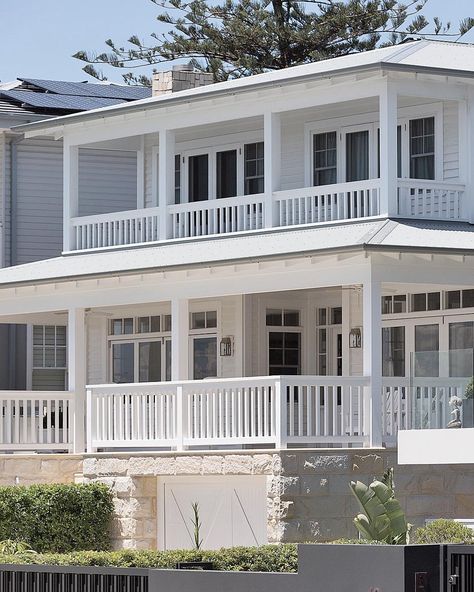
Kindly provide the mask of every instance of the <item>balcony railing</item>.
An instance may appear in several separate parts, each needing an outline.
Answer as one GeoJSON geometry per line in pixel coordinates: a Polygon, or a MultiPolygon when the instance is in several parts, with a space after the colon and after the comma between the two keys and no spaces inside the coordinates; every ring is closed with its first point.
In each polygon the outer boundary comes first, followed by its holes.
{"type": "Polygon", "coordinates": [[[23,450],[34,451],[44,450],[51,451],[58,450],[69,451],[72,447],[72,421],[74,400],[73,394],[68,392],[18,391],[0,391],[0,450],[5,451],[23,450]]]}
{"type": "MultiPolygon", "coordinates": [[[[141,244],[166,240],[218,235],[249,231],[257,231],[270,226],[277,227],[322,223],[367,218],[382,215],[380,178],[370,180],[274,192],[270,201],[264,194],[242,196],[171,205],[163,212],[157,207],[72,218],[71,223],[70,250],[74,251],[141,244]],[[164,215],[166,224],[160,224],[160,218],[164,215]]],[[[443,220],[467,220],[463,185],[435,181],[409,180],[399,179],[398,183],[397,204],[397,214],[404,217],[443,220]]]]}
{"type": "Polygon", "coordinates": [[[172,448],[221,446],[226,445],[273,445],[277,448],[301,444],[325,445],[329,443],[339,445],[351,443],[362,445],[368,441],[368,428],[365,423],[369,380],[362,377],[349,377],[288,376],[284,377],[258,377],[196,381],[89,386],[87,392],[87,416],[88,450],[138,447],[145,448],[172,448]]]}
{"type": "Polygon", "coordinates": [[[465,187],[464,185],[435,181],[413,180],[404,180],[400,179],[398,182],[398,214],[403,217],[433,219],[436,220],[461,220],[465,218],[463,210],[463,202],[465,187]]]}

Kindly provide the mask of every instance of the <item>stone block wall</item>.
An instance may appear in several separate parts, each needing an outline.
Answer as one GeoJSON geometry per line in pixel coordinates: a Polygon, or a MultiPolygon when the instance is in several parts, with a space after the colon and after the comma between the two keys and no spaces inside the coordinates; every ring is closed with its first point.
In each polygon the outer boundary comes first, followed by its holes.
{"type": "Polygon", "coordinates": [[[396,451],[356,449],[299,450],[269,451],[256,451],[192,453],[100,454],[84,458],[84,480],[108,483],[115,495],[116,516],[113,533],[114,547],[119,548],[155,548],[157,544],[157,478],[168,475],[267,475],[267,521],[269,542],[292,542],[325,541],[343,537],[356,537],[352,519],[358,511],[357,503],[349,489],[350,480],[371,481],[374,476],[380,476],[386,468],[394,466],[397,494],[410,522],[421,526],[427,518],[443,517],[454,518],[474,518],[474,466],[455,465],[445,466],[396,466],[396,451]]]}
{"type": "Polygon", "coordinates": [[[81,478],[82,472],[82,456],[69,454],[5,454],[0,456],[0,486],[15,485],[26,485],[46,483],[71,483],[81,478]]]}

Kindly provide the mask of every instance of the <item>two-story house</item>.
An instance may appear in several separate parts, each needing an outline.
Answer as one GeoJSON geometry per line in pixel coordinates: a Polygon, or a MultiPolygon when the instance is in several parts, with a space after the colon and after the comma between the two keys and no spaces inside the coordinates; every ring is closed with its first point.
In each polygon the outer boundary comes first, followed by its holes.
{"type": "MultiPolygon", "coordinates": [[[[57,257],[0,271],[0,321],[44,327],[31,335],[31,368],[63,370],[67,384],[63,390],[1,391],[0,444],[3,450],[68,451],[84,458],[84,479],[102,479],[116,489],[118,518],[117,545],[171,547],[187,543],[189,502],[200,500],[208,545],[333,538],[352,534],[347,483],[356,469],[368,478],[392,460],[399,430],[446,426],[451,418],[450,396],[463,393],[473,373],[474,321],[474,47],[459,44],[417,41],[219,84],[191,71],[156,74],[153,98],[19,126],[26,138],[63,143],[63,252],[57,257]],[[134,204],[106,198],[121,185],[120,175],[92,175],[81,167],[84,150],[137,151],[134,204]],[[178,74],[193,88],[162,94],[178,74]]],[[[465,517],[468,506],[443,504],[443,490],[434,507],[426,495],[434,474],[443,483],[443,471],[418,468],[416,484],[405,474],[407,512],[419,522],[436,514],[465,517]]]]}

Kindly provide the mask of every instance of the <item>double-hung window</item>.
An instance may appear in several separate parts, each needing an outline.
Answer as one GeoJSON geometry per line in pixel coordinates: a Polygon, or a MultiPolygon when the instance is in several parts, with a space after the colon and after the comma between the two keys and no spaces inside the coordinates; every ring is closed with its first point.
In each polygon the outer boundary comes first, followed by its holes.
{"type": "Polygon", "coordinates": [[[433,115],[432,117],[409,120],[409,145],[410,167],[410,178],[417,179],[435,179],[435,119],[433,115]]]}
{"type": "Polygon", "coordinates": [[[65,326],[41,325],[35,325],[33,328],[33,356],[32,363],[33,367],[32,376],[32,386],[33,390],[65,390],[66,384],[67,351],[66,338],[67,329],[65,326]]]}
{"type": "Polygon", "coordinates": [[[337,183],[337,134],[334,130],[330,132],[319,133],[313,134],[313,185],[317,186],[333,184],[337,183]]]}

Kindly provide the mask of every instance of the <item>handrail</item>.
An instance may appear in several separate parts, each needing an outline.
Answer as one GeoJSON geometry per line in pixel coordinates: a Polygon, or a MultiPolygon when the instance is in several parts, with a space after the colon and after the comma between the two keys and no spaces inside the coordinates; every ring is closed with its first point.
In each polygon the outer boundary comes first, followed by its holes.
{"type": "Polygon", "coordinates": [[[323,195],[331,193],[338,193],[354,191],[366,189],[376,189],[380,187],[381,182],[379,178],[361,181],[349,182],[343,182],[334,184],[311,186],[301,188],[285,190],[281,190],[273,192],[273,196],[275,200],[283,199],[303,197],[310,195],[323,195]]]}
{"type": "Polygon", "coordinates": [[[102,214],[83,216],[77,216],[71,219],[71,223],[74,225],[115,221],[123,220],[145,216],[159,214],[160,208],[158,207],[145,208],[132,210],[120,211],[102,214]]]}
{"type": "Polygon", "coordinates": [[[247,195],[224,198],[211,199],[194,202],[189,202],[178,204],[173,204],[168,206],[168,212],[172,214],[188,212],[193,212],[200,211],[204,209],[211,209],[242,205],[250,205],[256,202],[259,202],[263,200],[265,196],[264,194],[250,194],[252,195],[247,195]]]}

